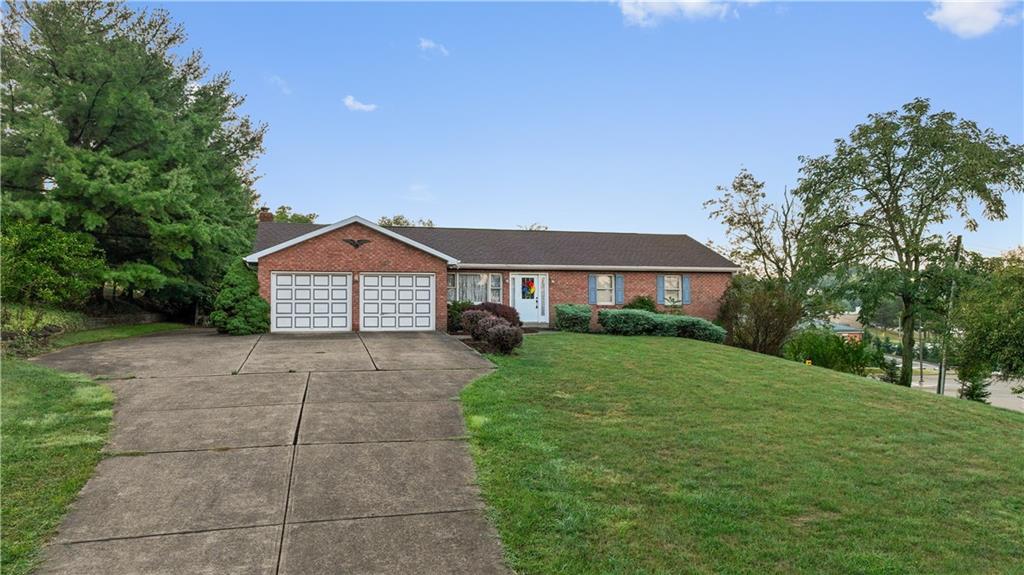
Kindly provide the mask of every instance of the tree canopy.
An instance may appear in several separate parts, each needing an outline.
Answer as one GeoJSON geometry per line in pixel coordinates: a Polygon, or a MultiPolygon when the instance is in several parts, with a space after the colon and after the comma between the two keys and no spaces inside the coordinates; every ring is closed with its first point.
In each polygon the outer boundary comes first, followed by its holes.
{"type": "Polygon", "coordinates": [[[407,227],[434,227],[434,222],[429,219],[423,219],[413,220],[401,214],[397,214],[393,216],[383,216],[378,219],[378,225],[384,226],[407,227]]]}
{"type": "MultiPolygon", "coordinates": [[[[954,332],[957,336],[958,373],[976,373],[986,378],[994,371],[998,371],[1003,379],[1024,378],[1024,248],[1019,248],[999,258],[991,258],[986,261],[986,273],[972,273],[957,300],[953,316],[954,332]]],[[[1023,385],[1016,392],[1024,393],[1023,385]]]]}
{"type": "Polygon", "coordinates": [[[803,204],[809,235],[814,239],[805,245],[819,264],[826,259],[860,271],[862,289],[859,295],[866,303],[891,295],[902,301],[903,364],[900,383],[910,385],[915,322],[921,312],[926,268],[950,261],[949,242],[933,228],[937,225],[959,216],[968,230],[976,229],[979,223],[970,207],[980,205],[983,218],[992,219],[1006,218],[1004,194],[1024,191],[1024,146],[1012,144],[1008,138],[945,111],[933,112],[928,99],[915,99],[898,110],[869,116],[867,123],[856,126],[847,139],[836,140],[834,153],[815,158],[802,157],[801,180],[795,194],[803,204]]]}
{"type": "Polygon", "coordinates": [[[285,205],[280,205],[274,212],[274,221],[280,222],[299,223],[315,223],[318,217],[318,213],[302,213],[294,212],[291,206],[285,205]]]}
{"type": "Polygon", "coordinates": [[[186,34],[163,10],[134,10],[119,2],[8,3],[3,20],[2,105],[3,219],[43,224],[93,237],[105,263],[105,279],[127,289],[140,290],[171,308],[208,298],[231,258],[246,251],[254,229],[254,161],[262,151],[264,128],[238,112],[244,98],[232,93],[228,74],[210,75],[199,53],[177,56],[186,34]]]}

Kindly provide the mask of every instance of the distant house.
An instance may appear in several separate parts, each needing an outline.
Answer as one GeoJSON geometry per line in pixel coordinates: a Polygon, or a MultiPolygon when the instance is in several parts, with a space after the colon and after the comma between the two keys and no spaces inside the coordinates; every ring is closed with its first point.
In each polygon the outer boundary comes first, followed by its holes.
{"type": "Polygon", "coordinates": [[[834,321],[829,323],[832,331],[848,341],[861,341],[863,338],[864,331],[863,327],[853,325],[849,325],[845,323],[839,323],[834,321]]]}
{"type": "Polygon", "coordinates": [[[384,227],[356,216],[328,225],[274,222],[267,212],[261,215],[253,252],[244,259],[257,267],[261,294],[271,305],[271,332],[382,330],[444,330],[447,322],[446,303],[455,300],[502,303],[516,308],[525,323],[544,326],[552,322],[553,305],[562,303],[589,304],[595,309],[620,307],[636,296],[650,296],[661,310],[677,309],[688,315],[714,319],[719,302],[738,266],[687,235],[510,230],[419,227],[384,227]]]}

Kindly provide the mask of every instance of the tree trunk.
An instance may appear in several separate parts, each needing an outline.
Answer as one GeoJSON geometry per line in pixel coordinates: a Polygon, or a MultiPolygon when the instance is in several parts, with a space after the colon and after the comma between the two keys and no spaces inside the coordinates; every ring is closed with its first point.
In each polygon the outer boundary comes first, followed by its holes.
{"type": "Polygon", "coordinates": [[[902,333],[902,362],[899,381],[899,385],[910,387],[913,375],[914,347],[914,313],[913,304],[904,299],[900,322],[902,333]]]}

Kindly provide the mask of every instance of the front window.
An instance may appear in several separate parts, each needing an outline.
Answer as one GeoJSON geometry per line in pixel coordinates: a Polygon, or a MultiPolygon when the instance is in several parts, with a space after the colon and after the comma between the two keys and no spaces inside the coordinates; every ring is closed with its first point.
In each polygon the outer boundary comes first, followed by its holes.
{"type": "Polygon", "coordinates": [[[500,303],[502,299],[502,275],[498,273],[490,274],[485,273],[477,274],[449,273],[448,278],[448,301],[469,301],[475,304],[490,301],[500,303]]]}
{"type": "Polygon", "coordinates": [[[614,305],[614,275],[596,275],[596,303],[599,305],[614,305]]]}
{"type": "Polygon", "coordinates": [[[490,286],[489,301],[497,303],[502,303],[502,293],[503,279],[501,273],[492,273],[490,276],[490,286]]]}
{"type": "Polygon", "coordinates": [[[681,276],[677,275],[666,275],[664,278],[664,305],[675,306],[681,305],[682,301],[682,285],[681,276]]]}

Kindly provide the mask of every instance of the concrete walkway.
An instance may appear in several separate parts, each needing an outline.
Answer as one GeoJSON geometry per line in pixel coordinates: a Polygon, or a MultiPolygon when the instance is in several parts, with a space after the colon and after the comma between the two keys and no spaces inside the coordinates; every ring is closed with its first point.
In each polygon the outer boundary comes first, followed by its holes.
{"type": "Polygon", "coordinates": [[[118,399],[108,457],[101,462],[47,550],[40,573],[85,574],[255,574],[442,573],[475,574],[506,573],[497,536],[484,517],[456,397],[463,386],[493,367],[488,361],[452,338],[435,333],[225,337],[206,330],[189,330],[65,349],[38,359],[39,364],[109,378],[118,399]]]}

